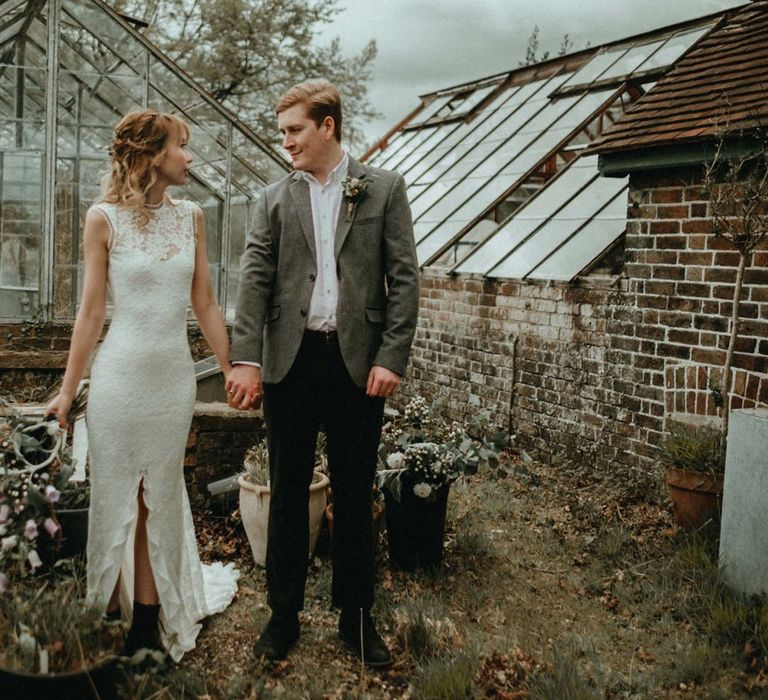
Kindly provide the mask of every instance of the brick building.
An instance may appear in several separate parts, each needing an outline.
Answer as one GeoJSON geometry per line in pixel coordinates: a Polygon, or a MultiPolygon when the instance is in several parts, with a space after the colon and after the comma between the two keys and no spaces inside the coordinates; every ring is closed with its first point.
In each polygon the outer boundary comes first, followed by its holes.
{"type": "MultiPolygon", "coordinates": [[[[371,155],[371,163],[403,172],[414,204],[418,253],[424,269],[420,320],[408,386],[413,391],[446,398],[456,417],[475,407],[485,407],[540,456],[557,455],[603,469],[626,468],[648,473],[669,416],[678,413],[712,415],[717,411],[710,388],[720,380],[738,254],[711,234],[707,197],[702,186],[702,165],[711,150],[716,130],[703,128],[727,106],[742,102],[751,112],[765,104],[757,87],[768,78],[768,56],[758,41],[768,16],[767,2],[757,2],[731,11],[568,56],[422,98],[422,107],[394,129],[371,155]],[[511,117],[496,118],[502,124],[528,108],[503,92],[529,89],[542,99],[512,131],[491,139],[483,125],[495,118],[482,113],[512,102],[511,117]],[[631,142],[642,114],[661,125],[664,113],[667,124],[646,142],[631,142]],[[569,120],[570,111],[597,94],[594,110],[569,120]],[[492,90],[471,106],[477,114],[461,107],[483,88],[492,90]],[[569,110],[557,104],[574,96],[581,100],[569,110]],[[677,127],[683,114],[696,124],[677,127]],[[526,151],[534,151],[528,161],[516,168],[526,151]],[[534,89],[545,78],[556,82],[534,89]]],[[[735,363],[733,407],[768,402],[768,252],[758,252],[746,279],[742,327],[735,363]]]]}

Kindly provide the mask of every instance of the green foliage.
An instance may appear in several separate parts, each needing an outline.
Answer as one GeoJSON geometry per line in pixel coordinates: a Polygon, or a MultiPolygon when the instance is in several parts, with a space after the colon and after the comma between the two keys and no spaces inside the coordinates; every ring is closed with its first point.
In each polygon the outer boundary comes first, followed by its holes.
{"type": "Polygon", "coordinates": [[[724,460],[722,452],[722,436],[720,430],[705,426],[691,426],[677,423],[672,426],[668,435],[663,442],[660,450],[661,462],[667,466],[696,471],[722,472],[724,468],[724,460]]]}
{"type": "Polygon", "coordinates": [[[122,638],[121,623],[106,623],[102,621],[100,612],[84,607],[85,573],[77,568],[71,576],[61,577],[67,567],[62,566],[44,580],[34,592],[28,589],[16,589],[0,596],[0,666],[32,673],[42,672],[47,668],[49,672],[61,672],[81,669],[85,662],[90,663],[115,652],[122,638]]]}
{"type": "Polygon", "coordinates": [[[560,647],[556,647],[553,662],[545,669],[533,676],[530,685],[530,700],[537,700],[599,700],[602,696],[597,690],[584,676],[573,654],[564,652],[560,647]]]}
{"type": "Polygon", "coordinates": [[[412,697],[416,700],[468,700],[474,697],[473,688],[473,677],[475,672],[476,660],[466,653],[437,657],[429,661],[422,669],[414,684],[412,697]]]}
{"type": "Polygon", "coordinates": [[[486,413],[477,413],[462,423],[445,419],[439,402],[428,403],[424,397],[417,395],[408,402],[402,414],[396,411],[383,427],[379,451],[379,472],[377,476],[379,488],[386,490],[399,502],[403,488],[412,489],[415,495],[430,500],[436,497],[438,490],[453,482],[461,475],[471,476],[482,470],[507,473],[508,467],[502,464],[501,453],[509,439],[505,431],[493,429],[486,413]]]}
{"type": "Polygon", "coordinates": [[[340,11],[338,0],[209,0],[202,2],[195,0],[117,0],[116,9],[150,23],[145,34],[192,76],[266,140],[279,143],[274,108],[281,94],[294,84],[308,79],[325,78],[336,84],[344,99],[344,137],[353,151],[363,146],[361,124],[378,115],[368,100],[367,87],[377,50],[375,42],[371,40],[356,56],[344,57],[338,37],[325,46],[317,46],[317,36],[322,26],[331,23],[340,11]]]}

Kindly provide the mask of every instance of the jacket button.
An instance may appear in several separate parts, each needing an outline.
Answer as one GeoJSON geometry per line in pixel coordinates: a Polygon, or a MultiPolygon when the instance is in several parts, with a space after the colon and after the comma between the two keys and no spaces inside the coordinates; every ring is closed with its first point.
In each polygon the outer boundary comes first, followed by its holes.
{"type": "Polygon", "coordinates": [[[314,282],[316,278],[314,274],[310,274],[309,277],[310,282],[314,282]]]}
{"type": "Polygon", "coordinates": [[[307,313],[305,309],[301,309],[300,312],[301,316],[306,316],[307,313]]]}

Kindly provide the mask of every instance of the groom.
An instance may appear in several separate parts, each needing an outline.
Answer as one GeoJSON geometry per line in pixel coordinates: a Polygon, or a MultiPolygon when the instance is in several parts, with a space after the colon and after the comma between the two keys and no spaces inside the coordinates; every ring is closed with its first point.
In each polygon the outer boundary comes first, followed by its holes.
{"type": "Polygon", "coordinates": [[[322,81],[300,83],[284,93],[277,106],[278,126],[295,170],[291,175],[264,188],[243,256],[231,355],[234,367],[227,379],[230,405],[240,408],[256,407],[263,398],[270,462],[271,493],[266,568],[268,601],[273,613],[254,648],[255,654],[271,660],[282,660],[298,640],[308,561],[308,500],[318,429],[326,431],[334,510],[332,606],[341,608],[338,633],[371,666],[389,666],[392,657],[369,615],[374,599],[374,563],[371,498],[385,399],[395,393],[404,373],[416,325],[418,305],[418,270],[410,209],[401,175],[362,165],[343,150],[341,143],[342,110],[340,95],[332,84],[322,81]]]}

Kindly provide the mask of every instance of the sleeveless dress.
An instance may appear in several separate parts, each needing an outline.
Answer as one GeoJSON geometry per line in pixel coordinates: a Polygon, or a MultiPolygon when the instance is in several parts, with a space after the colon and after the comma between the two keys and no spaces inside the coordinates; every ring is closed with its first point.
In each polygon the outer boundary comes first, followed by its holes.
{"type": "Polygon", "coordinates": [[[138,507],[136,494],[143,480],[143,495],[148,511],[147,527],[149,556],[160,601],[161,640],[175,661],[194,646],[202,617],[226,609],[236,592],[239,573],[232,564],[201,565],[183,473],[185,450],[194,409],[196,386],[193,362],[187,339],[187,312],[195,263],[195,204],[181,200],[164,201],[143,227],[137,211],[110,204],[93,205],[107,217],[111,231],[109,250],[108,277],[113,303],[112,322],[92,367],[87,412],[91,489],[87,554],[88,601],[105,610],[120,574],[122,610],[133,609],[133,544],[138,507]]]}

